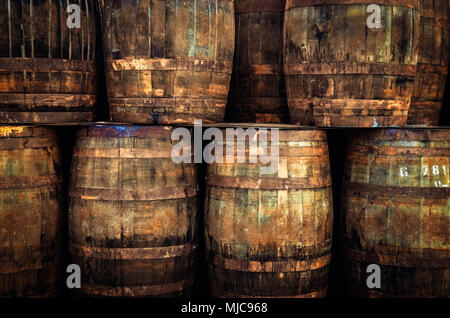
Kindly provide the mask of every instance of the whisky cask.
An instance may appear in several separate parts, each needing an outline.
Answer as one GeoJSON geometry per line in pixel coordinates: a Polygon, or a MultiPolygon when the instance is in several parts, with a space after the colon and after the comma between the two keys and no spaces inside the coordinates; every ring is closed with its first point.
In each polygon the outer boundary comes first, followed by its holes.
{"type": "Polygon", "coordinates": [[[283,25],[285,0],[235,0],[236,24],[236,46],[231,84],[229,105],[227,111],[227,119],[234,122],[281,123],[288,123],[288,114],[283,67],[283,25]]]}
{"type": "Polygon", "coordinates": [[[195,164],[175,164],[171,158],[171,134],[173,129],[168,127],[97,126],[79,130],[73,156],[70,187],[69,220],[69,247],[73,263],[80,265],[82,274],[82,293],[93,296],[126,297],[176,296],[187,294],[193,283],[194,254],[196,247],[197,173],[195,164]]]}
{"type": "Polygon", "coordinates": [[[413,125],[437,126],[439,122],[439,117],[443,102],[445,87],[448,71],[448,61],[450,17],[450,6],[448,0],[421,0],[421,7],[420,32],[419,56],[411,106],[408,116],[408,124],[413,125]]]}
{"type": "Polygon", "coordinates": [[[287,0],[284,28],[284,44],[286,87],[291,123],[303,125],[367,127],[376,126],[405,126],[410,106],[418,56],[419,22],[419,1],[413,0],[380,1],[352,0],[339,1],[331,0],[287,0]],[[380,17],[380,28],[373,28],[367,21],[372,14],[366,12],[372,4],[378,5],[380,17]]]}
{"type": "Polygon", "coordinates": [[[69,1],[57,1],[53,0],[39,1],[28,0],[16,1],[7,0],[0,7],[0,27],[2,31],[0,37],[0,123],[53,123],[91,121],[94,117],[94,106],[96,98],[96,68],[95,64],[96,42],[96,17],[92,0],[85,0],[74,2],[80,9],[80,28],[69,28],[67,22],[70,14],[66,12],[69,1]]]}
{"type": "Polygon", "coordinates": [[[0,297],[47,297],[55,294],[58,285],[60,257],[62,211],[61,200],[61,165],[55,132],[50,129],[32,127],[12,126],[0,126],[0,297]]]}
{"type": "Polygon", "coordinates": [[[345,195],[343,209],[342,235],[348,284],[351,288],[353,295],[367,297],[448,297],[450,290],[450,170],[450,130],[399,130],[391,129],[361,133],[354,137],[349,146],[346,168],[345,195]],[[381,269],[381,289],[369,289],[366,284],[368,276],[366,269],[369,264],[378,264],[381,269]]]}
{"type": "MultiPolygon", "coordinates": [[[[206,246],[212,295],[219,297],[322,297],[326,296],[331,249],[333,214],[330,168],[327,143],[325,132],[309,130],[304,131],[282,130],[279,134],[279,142],[273,139],[272,132],[267,140],[279,147],[279,162],[277,171],[270,174],[262,174],[262,163],[250,163],[251,148],[246,148],[246,163],[236,163],[242,155],[238,153],[239,146],[231,145],[235,152],[230,154],[235,163],[214,163],[208,166],[206,180],[207,188],[205,208],[206,246]]],[[[227,136],[224,148],[229,147],[234,139],[227,136]]],[[[266,144],[260,140],[259,146],[264,148],[266,144]]]]}
{"type": "Polygon", "coordinates": [[[233,0],[208,1],[204,0],[153,0],[128,0],[120,1],[106,0],[102,2],[103,30],[107,91],[112,119],[121,122],[170,124],[177,123],[192,123],[196,118],[205,122],[223,122],[231,77],[235,34],[233,0]]]}

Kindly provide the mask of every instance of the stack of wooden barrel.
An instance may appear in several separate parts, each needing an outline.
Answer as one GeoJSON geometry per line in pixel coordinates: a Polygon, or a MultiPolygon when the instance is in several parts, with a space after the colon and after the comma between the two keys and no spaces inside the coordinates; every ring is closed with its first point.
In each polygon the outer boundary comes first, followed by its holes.
{"type": "Polygon", "coordinates": [[[87,0],[78,2],[9,0],[0,8],[0,22],[4,31],[0,39],[0,290],[0,297],[48,297],[64,293],[67,264],[79,267],[82,281],[78,292],[88,296],[115,297],[184,297],[192,294],[195,281],[206,282],[213,297],[326,297],[331,275],[343,275],[341,290],[358,297],[450,297],[450,130],[441,125],[450,125],[449,109],[443,108],[449,57],[450,0],[343,0],[132,0],[87,0]],[[258,135],[270,131],[267,140],[261,139],[257,149],[276,149],[277,171],[262,173],[266,163],[252,161],[250,133],[243,142],[243,152],[226,133],[227,128],[253,129],[258,135]],[[193,139],[201,122],[226,137],[214,143],[227,152],[227,159],[201,164],[197,158],[204,152],[193,139]],[[336,133],[348,136],[348,148],[329,152],[336,133]],[[380,269],[380,283],[368,284],[372,264],[380,269]],[[174,137],[181,128],[187,139],[178,154],[174,137]],[[71,161],[70,174],[60,155],[60,148],[71,148],[63,157],[71,161]],[[337,165],[335,156],[346,156],[344,168],[337,165]],[[67,133],[77,127],[74,146],[67,133]],[[207,273],[195,269],[206,263],[207,273]],[[337,175],[344,170],[342,184],[337,175]]]}

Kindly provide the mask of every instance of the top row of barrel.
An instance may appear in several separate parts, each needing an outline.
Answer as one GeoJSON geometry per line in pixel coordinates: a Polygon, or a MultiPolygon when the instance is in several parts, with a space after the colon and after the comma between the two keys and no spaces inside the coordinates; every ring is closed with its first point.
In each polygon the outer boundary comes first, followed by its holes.
{"type": "Polygon", "coordinates": [[[107,93],[112,121],[147,124],[187,124],[198,118],[208,123],[223,122],[228,101],[227,120],[276,123],[290,122],[297,125],[366,127],[375,126],[403,126],[407,124],[437,125],[443,98],[448,62],[449,0],[187,0],[94,0],[60,1],[6,0],[0,7],[0,47],[0,123],[57,123],[90,121],[94,119],[94,105],[96,101],[96,79],[97,11],[101,18],[107,93]],[[228,97],[232,72],[231,91],[228,97]]]}

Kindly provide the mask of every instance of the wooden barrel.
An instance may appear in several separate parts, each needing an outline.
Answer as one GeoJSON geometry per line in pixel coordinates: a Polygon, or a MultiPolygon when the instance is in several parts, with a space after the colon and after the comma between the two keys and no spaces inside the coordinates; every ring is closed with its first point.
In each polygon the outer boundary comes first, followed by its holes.
{"type": "MultiPolygon", "coordinates": [[[[96,99],[96,68],[95,64],[96,42],[96,27],[93,0],[88,0],[76,2],[80,9],[80,28],[69,28],[67,22],[71,14],[67,13],[68,1],[6,1],[0,8],[0,28],[2,32],[0,39],[0,123],[55,123],[89,121],[94,119],[94,106],[96,99]]],[[[70,17],[69,22],[75,22],[70,17]]]]}
{"type": "Polygon", "coordinates": [[[235,0],[236,24],[236,47],[230,93],[229,105],[227,111],[227,118],[234,122],[283,123],[288,123],[288,113],[283,68],[283,25],[285,0],[235,0]]]}
{"type": "Polygon", "coordinates": [[[405,126],[411,101],[418,56],[419,20],[419,0],[395,0],[391,1],[379,0],[287,0],[284,29],[284,44],[286,87],[291,123],[303,125],[367,127],[376,126],[405,126]],[[370,5],[376,5],[380,12],[380,28],[375,28],[367,21],[371,15],[368,11],[370,5]]]}
{"type": "Polygon", "coordinates": [[[83,128],[78,132],[72,165],[70,189],[69,224],[70,250],[74,264],[80,264],[82,275],[82,293],[94,296],[128,297],[177,296],[188,292],[193,281],[194,254],[196,247],[196,225],[197,195],[198,184],[195,164],[175,164],[171,158],[171,134],[173,129],[168,127],[96,126],[88,128],[83,128]]]}
{"type": "MultiPolygon", "coordinates": [[[[279,158],[278,171],[272,174],[262,174],[260,163],[214,163],[208,166],[206,179],[207,187],[205,208],[206,246],[212,295],[219,297],[324,297],[327,292],[328,275],[331,249],[333,214],[330,166],[325,132],[309,130],[304,131],[282,130],[279,134],[279,142],[274,141],[271,136],[267,140],[279,147],[279,158]]],[[[231,157],[237,162],[240,156],[235,145],[235,150],[231,157]]],[[[226,147],[235,139],[227,136],[226,147]]],[[[247,154],[251,149],[247,148],[246,162],[250,162],[247,154]]],[[[259,146],[264,147],[264,143],[260,141],[259,146]]]]}
{"type": "Polygon", "coordinates": [[[413,125],[419,125],[434,126],[438,125],[441,108],[443,103],[445,87],[448,71],[449,48],[450,6],[448,0],[421,0],[421,7],[420,32],[419,56],[411,106],[408,116],[408,124],[413,125]]]}
{"type": "Polygon", "coordinates": [[[57,287],[59,275],[62,210],[60,199],[61,181],[61,165],[55,132],[51,129],[19,126],[0,126],[0,297],[46,297],[54,294],[57,287]]]}
{"type": "Polygon", "coordinates": [[[450,167],[450,130],[386,130],[361,133],[352,139],[348,150],[342,229],[344,252],[346,261],[347,281],[354,295],[369,297],[448,297],[450,290],[450,167]],[[369,275],[366,271],[369,264],[379,265],[381,269],[381,289],[369,289],[365,283],[369,275]]]}
{"type": "Polygon", "coordinates": [[[196,118],[208,122],[223,122],[231,77],[235,33],[233,0],[208,1],[204,0],[155,0],[125,1],[105,0],[101,3],[103,15],[103,32],[107,89],[111,116],[114,121],[138,123],[192,123],[196,118]]]}

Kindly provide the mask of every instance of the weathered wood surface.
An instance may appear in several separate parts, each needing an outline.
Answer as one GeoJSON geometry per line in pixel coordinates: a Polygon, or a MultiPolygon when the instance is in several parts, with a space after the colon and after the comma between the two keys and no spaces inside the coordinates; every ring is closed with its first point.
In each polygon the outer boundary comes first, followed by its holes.
{"type": "Polygon", "coordinates": [[[0,123],[53,123],[89,121],[94,119],[94,106],[96,98],[96,68],[95,64],[96,32],[93,0],[81,0],[73,2],[81,7],[81,28],[69,29],[66,23],[68,15],[67,11],[68,1],[7,0],[0,5],[0,47],[0,123]]]}
{"type": "Polygon", "coordinates": [[[420,39],[418,64],[413,93],[411,107],[408,116],[408,124],[413,125],[419,125],[434,126],[438,125],[440,113],[442,107],[446,82],[448,71],[449,50],[450,4],[449,0],[421,0],[420,39]]]}
{"type": "Polygon", "coordinates": [[[316,0],[312,1],[287,0],[284,27],[284,61],[287,94],[291,123],[303,125],[369,127],[374,125],[385,126],[405,126],[410,105],[418,56],[419,22],[419,2],[415,0],[407,1],[372,1],[354,0],[344,1],[316,0]],[[367,19],[369,15],[366,11],[369,4],[380,4],[382,28],[378,29],[367,28],[367,19]]]}
{"type": "Polygon", "coordinates": [[[284,123],[288,123],[288,113],[283,66],[283,25],[285,0],[235,0],[236,26],[236,46],[230,92],[230,97],[227,112],[227,118],[233,122],[284,123]]]}
{"type": "MultiPolygon", "coordinates": [[[[216,163],[208,166],[206,181],[207,185],[205,209],[206,244],[212,295],[219,297],[323,297],[327,294],[329,264],[331,255],[331,249],[333,214],[330,168],[325,132],[309,131],[280,131],[280,157],[278,173],[266,175],[260,173],[261,164],[216,163]]],[[[235,162],[238,155],[235,151],[235,162]]]]}
{"type": "Polygon", "coordinates": [[[195,164],[175,164],[171,158],[172,145],[171,140],[172,127],[97,126],[89,128],[83,128],[78,132],[71,173],[69,219],[70,252],[74,263],[81,266],[83,278],[82,292],[89,295],[100,296],[119,296],[136,297],[180,295],[188,292],[192,285],[193,277],[194,258],[196,247],[196,220],[198,181],[195,164]]]}
{"type": "Polygon", "coordinates": [[[59,276],[62,210],[61,201],[61,165],[55,132],[49,129],[14,126],[0,126],[0,297],[45,297],[54,294],[56,290],[59,276]]]}
{"type": "Polygon", "coordinates": [[[225,111],[231,76],[235,34],[233,0],[206,1],[176,0],[165,1],[159,0],[128,0],[120,1],[106,0],[101,4],[103,19],[103,39],[104,45],[107,89],[112,119],[121,122],[170,124],[175,123],[190,123],[200,118],[206,122],[220,122],[224,120],[225,111]]]}
{"type": "Polygon", "coordinates": [[[346,262],[347,282],[355,295],[374,297],[448,297],[450,293],[450,137],[450,130],[406,130],[388,129],[358,134],[350,143],[346,167],[345,195],[343,209],[342,235],[346,262]],[[366,285],[367,274],[366,269],[369,264],[377,264],[381,266],[381,290],[369,290],[366,285]]]}

